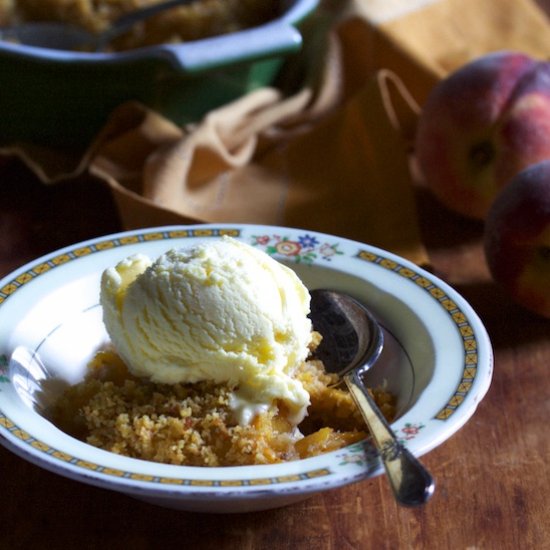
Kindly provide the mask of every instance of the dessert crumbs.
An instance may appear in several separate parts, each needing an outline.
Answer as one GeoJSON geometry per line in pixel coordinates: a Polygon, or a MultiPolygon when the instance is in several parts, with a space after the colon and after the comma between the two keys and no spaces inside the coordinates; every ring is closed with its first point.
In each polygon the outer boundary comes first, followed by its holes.
{"type": "MultiPolygon", "coordinates": [[[[312,359],[303,362],[295,374],[310,395],[311,403],[306,417],[298,427],[302,436],[296,437],[295,427],[285,419],[284,405],[277,402],[266,411],[256,415],[249,425],[239,425],[234,421],[230,403],[231,386],[209,382],[168,385],[154,383],[133,377],[114,352],[99,352],[91,363],[88,376],[81,383],[68,387],[49,412],[49,417],[60,429],[94,446],[125,456],[169,464],[212,467],[263,464],[269,464],[311,457],[347,446],[366,437],[364,422],[346,388],[331,385],[336,377],[325,372],[320,361],[312,359]]],[[[395,413],[395,397],[379,388],[371,392],[385,416],[391,421],[395,413]]]]}

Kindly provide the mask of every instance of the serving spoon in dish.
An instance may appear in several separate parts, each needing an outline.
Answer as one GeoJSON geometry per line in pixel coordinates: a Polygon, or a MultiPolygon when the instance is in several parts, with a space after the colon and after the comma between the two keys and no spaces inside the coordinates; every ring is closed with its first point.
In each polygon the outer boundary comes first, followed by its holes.
{"type": "Polygon", "coordinates": [[[159,3],[143,7],[123,15],[117,19],[106,29],[99,33],[93,33],[83,28],[61,22],[46,21],[24,22],[7,27],[0,27],[0,40],[15,42],[22,45],[62,50],[79,50],[93,52],[99,52],[104,51],[111,41],[129,31],[135,25],[163,11],[176,7],[192,3],[197,0],[166,0],[159,3]]]}
{"type": "Polygon", "coordinates": [[[323,361],[326,372],[337,374],[346,384],[358,407],[368,427],[383,464],[396,500],[401,504],[407,506],[417,506],[426,502],[434,492],[435,484],[431,475],[414,455],[405,447],[398,440],[368,391],[363,379],[365,373],[378,359],[383,349],[384,341],[383,331],[371,312],[364,306],[350,296],[336,291],[324,289],[311,290],[310,316],[314,329],[322,335],[323,339],[316,351],[316,356],[323,361]]]}

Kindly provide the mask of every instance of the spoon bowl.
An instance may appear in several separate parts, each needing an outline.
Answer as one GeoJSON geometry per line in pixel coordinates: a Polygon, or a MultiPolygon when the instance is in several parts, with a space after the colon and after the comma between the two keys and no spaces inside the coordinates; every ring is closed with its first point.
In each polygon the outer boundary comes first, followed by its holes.
{"type": "Polygon", "coordinates": [[[384,343],[383,331],[375,318],[366,307],[347,294],[325,289],[310,290],[311,299],[310,314],[313,327],[324,337],[316,353],[323,362],[326,371],[337,375],[347,386],[359,409],[369,429],[387,474],[394,496],[399,503],[406,506],[415,506],[423,504],[432,496],[435,486],[432,476],[411,452],[400,443],[373,399],[364,382],[364,375],[380,356],[384,343]]]}
{"type": "Polygon", "coordinates": [[[323,335],[323,339],[316,352],[317,357],[322,360],[328,372],[338,374],[340,378],[355,369],[360,369],[364,373],[376,362],[382,351],[384,343],[384,336],[380,326],[370,311],[350,296],[330,290],[317,289],[310,292],[311,298],[311,316],[313,324],[316,330],[323,335]]]}

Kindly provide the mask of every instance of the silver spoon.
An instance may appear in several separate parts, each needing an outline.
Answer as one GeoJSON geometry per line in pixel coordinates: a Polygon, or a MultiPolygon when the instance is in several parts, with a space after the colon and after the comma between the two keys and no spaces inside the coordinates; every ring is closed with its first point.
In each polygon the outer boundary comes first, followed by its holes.
{"type": "Polygon", "coordinates": [[[311,299],[311,311],[310,316],[314,329],[324,337],[315,354],[323,361],[327,372],[336,373],[346,384],[358,407],[368,427],[380,456],[396,500],[401,504],[407,506],[416,506],[424,503],[433,495],[435,484],[432,476],[412,453],[398,441],[387,422],[367,390],[363,380],[363,374],[375,363],[383,349],[383,331],[367,308],[348,295],[330,290],[318,289],[310,291],[311,299]]]}
{"type": "Polygon", "coordinates": [[[12,41],[29,46],[63,50],[86,50],[96,52],[103,51],[111,41],[129,31],[137,23],[145,20],[162,11],[194,2],[196,0],[169,0],[140,8],[123,15],[113,22],[111,26],[100,33],[96,34],[75,26],[60,22],[43,21],[39,22],[25,22],[8,27],[0,28],[0,40],[12,41]]]}

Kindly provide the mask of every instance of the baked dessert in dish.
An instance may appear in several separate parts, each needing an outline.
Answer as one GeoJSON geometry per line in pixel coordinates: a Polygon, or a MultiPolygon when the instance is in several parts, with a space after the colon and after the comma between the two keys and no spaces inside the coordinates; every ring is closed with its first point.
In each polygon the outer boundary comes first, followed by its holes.
{"type": "MultiPolygon", "coordinates": [[[[340,448],[366,438],[364,423],[347,389],[336,384],[336,376],[325,373],[322,362],[314,357],[322,336],[313,330],[309,317],[309,293],[294,271],[253,247],[227,237],[188,249],[168,251],[154,261],[144,256],[130,256],[102,274],[101,295],[104,322],[111,340],[109,348],[96,353],[85,380],[68,388],[48,413],[53,422],[66,432],[97,447],[127,456],[170,464],[200,466],[230,466],[274,463],[310,457],[340,448]]],[[[383,413],[391,420],[395,412],[395,398],[381,388],[372,392],[383,413]]]]}
{"type": "MultiPolygon", "coordinates": [[[[114,51],[118,51],[165,43],[190,41],[233,32],[259,25],[275,18],[280,14],[281,4],[279,0],[196,0],[188,4],[175,7],[153,16],[142,23],[138,24],[129,32],[113,41],[111,46],[114,51]]],[[[103,31],[121,16],[136,9],[159,3],[162,0],[0,0],[0,25],[12,25],[22,21],[53,21],[62,22],[79,27],[95,33],[103,31]]]]}

